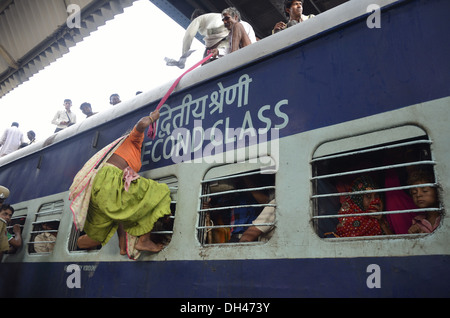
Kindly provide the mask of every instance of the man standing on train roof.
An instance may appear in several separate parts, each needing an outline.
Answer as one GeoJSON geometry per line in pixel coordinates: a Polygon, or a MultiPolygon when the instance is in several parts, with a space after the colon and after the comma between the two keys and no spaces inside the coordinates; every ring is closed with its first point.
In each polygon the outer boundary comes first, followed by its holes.
{"type": "Polygon", "coordinates": [[[72,101],[69,99],[65,99],[63,104],[65,109],[66,110],[59,110],[55,115],[52,121],[52,124],[56,125],[57,127],[54,132],[58,132],[76,123],[76,114],[73,112],[71,112],[72,101]]]}
{"type": "Polygon", "coordinates": [[[284,0],[284,12],[288,19],[289,19],[287,23],[281,21],[277,23],[272,31],[272,34],[276,33],[287,28],[297,24],[313,17],[313,14],[309,15],[303,15],[303,4],[304,0],[284,0]]]}
{"type": "Polygon", "coordinates": [[[13,122],[10,128],[6,129],[0,139],[0,147],[1,145],[0,153],[0,157],[2,157],[17,150],[24,141],[23,137],[23,133],[18,129],[19,125],[17,122],[13,122]]]}

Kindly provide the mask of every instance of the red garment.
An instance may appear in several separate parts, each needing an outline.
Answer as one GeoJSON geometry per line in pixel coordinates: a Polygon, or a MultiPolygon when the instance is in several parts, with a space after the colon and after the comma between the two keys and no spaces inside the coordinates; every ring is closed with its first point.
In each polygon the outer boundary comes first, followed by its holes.
{"type": "MultiPolygon", "coordinates": [[[[367,216],[352,216],[339,218],[339,223],[336,229],[336,234],[341,237],[371,236],[383,234],[381,228],[377,219],[367,216]]],[[[347,198],[340,209],[339,214],[344,214],[365,213],[349,198],[347,198]]]]}
{"type": "MultiPolygon", "coordinates": [[[[392,211],[412,209],[417,209],[411,197],[402,190],[397,190],[395,191],[389,191],[385,193],[385,199],[386,211],[392,211]]],[[[405,212],[407,213],[391,214],[387,215],[386,217],[389,223],[390,227],[394,232],[396,234],[407,234],[410,227],[411,227],[413,218],[419,214],[411,212],[405,212]]],[[[395,187],[399,187],[401,184],[396,170],[392,169],[386,172],[385,183],[385,188],[395,187]]]]}

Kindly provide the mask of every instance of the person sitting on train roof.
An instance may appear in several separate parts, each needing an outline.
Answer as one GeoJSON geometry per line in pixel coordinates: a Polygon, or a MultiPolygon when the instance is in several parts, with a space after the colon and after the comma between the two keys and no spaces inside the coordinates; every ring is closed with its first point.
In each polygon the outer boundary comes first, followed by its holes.
{"type": "Polygon", "coordinates": [[[110,95],[110,104],[114,106],[119,103],[121,103],[120,96],[116,93],[112,93],[114,94],[110,95]]]}
{"type": "MultiPolygon", "coordinates": [[[[275,206],[266,206],[255,220],[252,222],[254,225],[247,228],[240,238],[239,242],[250,242],[258,240],[264,242],[268,241],[273,235],[274,225],[259,225],[257,224],[269,223],[273,223],[275,220],[275,206]]],[[[275,198],[268,203],[270,204],[276,204],[275,198]]]]}
{"type": "MultiPolygon", "coordinates": [[[[339,218],[339,223],[336,228],[336,235],[340,237],[372,236],[386,234],[392,234],[387,222],[383,215],[372,215],[368,216],[347,216],[339,218]]],[[[360,213],[381,212],[383,209],[383,203],[378,193],[374,192],[370,193],[366,193],[354,194],[347,196],[338,214],[353,214],[360,213]]],[[[367,176],[362,176],[357,178],[356,178],[352,184],[351,192],[357,192],[377,189],[377,187],[371,178],[367,176]]]]}
{"type": "Polygon", "coordinates": [[[18,248],[22,247],[22,242],[21,229],[19,224],[15,224],[13,227],[14,236],[7,231],[7,227],[11,222],[12,215],[14,214],[14,209],[11,205],[7,204],[2,204],[0,211],[0,261],[1,259],[1,255],[5,252],[12,253],[16,252],[18,248]]]}
{"type": "Polygon", "coordinates": [[[274,29],[273,27],[272,34],[273,34],[292,26],[302,22],[316,16],[312,14],[308,15],[303,15],[303,4],[304,0],[284,0],[284,12],[288,19],[287,23],[281,21],[275,24],[274,29]]]}
{"type": "Polygon", "coordinates": [[[36,142],[36,135],[34,131],[31,130],[27,132],[27,138],[29,139],[29,143],[24,142],[24,143],[21,144],[20,148],[22,148],[26,146],[30,145],[36,142]]]}
{"type": "MultiPolygon", "coordinates": [[[[409,228],[408,233],[431,233],[436,229],[440,222],[440,211],[429,211],[425,214],[420,214],[415,217],[412,222],[412,226],[409,228]]],[[[428,186],[424,187],[411,188],[410,193],[416,206],[421,209],[430,208],[438,208],[439,204],[437,192],[436,188],[428,186]]],[[[434,179],[431,173],[421,170],[416,170],[409,175],[408,182],[409,185],[418,185],[428,183],[434,183],[434,179]]]]}
{"type": "Polygon", "coordinates": [[[140,251],[159,252],[164,246],[160,244],[155,244],[150,238],[150,232],[158,219],[171,214],[170,206],[171,200],[168,186],[140,176],[136,173],[141,169],[141,150],[146,128],[160,117],[157,109],[149,115],[140,119],[129,134],[123,137],[106,147],[88,161],[83,168],[76,176],[70,188],[69,199],[72,200],[71,208],[74,214],[74,220],[80,230],[83,226],[86,234],[78,238],[78,246],[83,249],[89,249],[94,248],[101,244],[105,245],[118,229],[120,223],[127,235],[127,242],[135,242],[135,244],[127,245],[129,257],[135,250],[140,251]],[[92,168],[98,165],[99,157],[104,160],[97,170],[92,168]],[[86,211],[85,220],[77,218],[86,211]],[[85,190],[92,186],[90,191],[86,193],[85,190]],[[89,181],[89,186],[84,183],[89,181]]]}
{"type": "Polygon", "coordinates": [[[86,114],[86,118],[87,118],[93,115],[97,114],[97,112],[94,113],[92,110],[92,107],[90,103],[85,102],[80,105],[80,109],[85,116],[86,114]]]}
{"type": "Polygon", "coordinates": [[[71,112],[72,101],[69,99],[65,99],[63,104],[65,108],[65,110],[58,110],[53,118],[51,123],[57,126],[57,127],[54,132],[58,132],[76,123],[76,114],[73,112],[71,112]]]}
{"type": "Polygon", "coordinates": [[[241,17],[239,12],[235,7],[230,7],[223,10],[221,16],[223,22],[225,26],[230,32],[228,36],[229,48],[222,52],[219,48],[215,48],[210,51],[213,55],[212,59],[231,53],[239,49],[249,45],[256,42],[256,38],[255,33],[252,27],[247,22],[241,21],[241,17]]]}

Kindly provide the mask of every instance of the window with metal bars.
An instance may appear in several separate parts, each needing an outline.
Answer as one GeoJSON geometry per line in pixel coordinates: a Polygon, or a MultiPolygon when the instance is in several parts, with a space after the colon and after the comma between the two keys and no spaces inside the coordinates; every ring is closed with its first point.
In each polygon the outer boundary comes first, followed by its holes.
{"type": "Polygon", "coordinates": [[[409,235],[433,232],[439,224],[440,215],[445,211],[439,201],[439,186],[435,176],[435,165],[430,146],[432,142],[421,128],[413,126],[405,126],[359,136],[328,142],[318,148],[311,161],[313,175],[311,179],[313,194],[311,198],[313,210],[312,222],[316,232],[321,238],[340,237],[366,237],[382,235],[409,235]],[[425,204],[416,196],[417,191],[421,192],[428,191],[430,201],[425,204]],[[423,223],[428,226],[428,230],[419,226],[423,223]]]}
{"type": "Polygon", "coordinates": [[[30,240],[28,243],[28,252],[31,254],[50,254],[53,252],[56,242],[60,221],[64,207],[64,201],[62,200],[46,203],[40,206],[39,210],[35,213],[35,221],[32,223],[33,227],[30,240]]]}
{"type": "Polygon", "coordinates": [[[265,170],[252,170],[242,163],[236,163],[213,168],[207,172],[202,183],[202,192],[200,196],[200,204],[198,212],[197,238],[202,245],[243,242],[243,236],[249,228],[257,228],[262,232],[256,237],[249,241],[267,241],[272,236],[275,226],[275,211],[276,207],[275,194],[275,171],[265,170]]]}

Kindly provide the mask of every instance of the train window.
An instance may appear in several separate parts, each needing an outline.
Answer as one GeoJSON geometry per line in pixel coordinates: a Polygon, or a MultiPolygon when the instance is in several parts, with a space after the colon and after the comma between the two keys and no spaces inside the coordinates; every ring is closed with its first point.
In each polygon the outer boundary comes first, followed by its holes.
{"type": "MultiPolygon", "coordinates": [[[[153,179],[157,182],[167,184],[171,193],[171,215],[160,219],[155,223],[154,227],[151,232],[151,237],[154,242],[158,243],[162,243],[166,245],[170,243],[173,233],[173,225],[175,217],[176,206],[178,193],[178,181],[176,177],[171,176],[158,179],[153,179]]],[[[77,229],[73,224],[72,227],[68,245],[69,252],[82,251],[77,244],[78,238],[85,233],[77,229]]],[[[100,245],[95,249],[101,249],[101,245],[100,245]]]]}
{"type": "MultiPolygon", "coordinates": [[[[12,216],[10,224],[7,227],[8,235],[10,239],[14,239],[16,235],[16,231],[19,226],[20,230],[20,234],[22,235],[24,226],[25,224],[27,213],[27,208],[23,208],[21,209],[15,209],[13,216],[12,216]]],[[[7,254],[14,254],[17,252],[18,248],[16,248],[12,245],[10,243],[10,249],[7,254]]]]}
{"type": "Polygon", "coordinates": [[[199,242],[203,245],[240,242],[267,241],[272,236],[275,225],[275,211],[276,207],[275,194],[275,171],[250,168],[252,164],[238,163],[216,167],[209,170],[202,182],[202,189],[198,211],[199,219],[197,229],[197,235],[199,242]]]}
{"type": "Polygon", "coordinates": [[[158,220],[154,226],[151,232],[151,238],[153,242],[157,243],[161,243],[167,246],[170,242],[173,234],[173,225],[175,217],[177,200],[178,198],[178,181],[176,177],[171,176],[166,178],[156,179],[157,182],[167,184],[170,190],[171,194],[171,215],[165,217],[158,220]]]}
{"type": "Polygon", "coordinates": [[[414,235],[433,232],[439,224],[443,209],[439,199],[439,186],[436,179],[434,169],[436,163],[433,160],[430,146],[432,142],[423,130],[414,126],[404,126],[368,134],[329,142],[319,146],[312,159],[312,182],[313,224],[316,232],[321,238],[352,237],[372,237],[380,235],[414,235]],[[427,202],[417,196],[418,192],[428,194],[427,202]]]}
{"type": "Polygon", "coordinates": [[[56,242],[61,217],[64,207],[64,201],[62,200],[55,201],[43,204],[35,214],[35,220],[32,224],[33,228],[30,240],[28,243],[28,252],[31,254],[50,254],[53,252],[56,242]]]}

